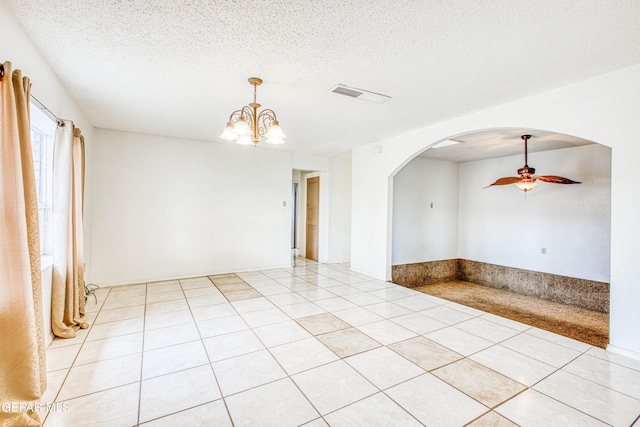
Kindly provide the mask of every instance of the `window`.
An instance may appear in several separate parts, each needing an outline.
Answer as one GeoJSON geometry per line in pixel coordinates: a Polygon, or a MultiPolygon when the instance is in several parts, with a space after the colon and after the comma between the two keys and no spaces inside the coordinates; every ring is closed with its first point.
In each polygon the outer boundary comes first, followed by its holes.
{"type": "Polygon", "coordinates": [[[31,134],[32,152],[38,201],[40,229],[40,250],[43,255],[52,253],[52,187],[53,165],[53,149],[56,126],[56,122],[44,114],[33,102],[31,105],[31,134]]]}

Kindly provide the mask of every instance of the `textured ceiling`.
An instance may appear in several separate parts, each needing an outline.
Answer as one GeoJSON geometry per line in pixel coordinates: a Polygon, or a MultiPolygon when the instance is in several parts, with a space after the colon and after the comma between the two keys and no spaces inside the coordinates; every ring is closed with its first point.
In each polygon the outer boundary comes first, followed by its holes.
{"type": "MultiPolygon", "coordinates": [[[[258,90],[258,102],[275,110],[287,137],[287,145],[269,148],[348,157],[354,147],[640,62],[640,2],[636,0],[550,0],[528,1],[383,0],[213,1],[181,0],[0,0],[7,4],[72,95],[96,127],[217,142],[230,113],[251,101],[253,91],[246,78],[257,75],[266,81],[258,90]],[[338,83],[391,96],[391,100],[380,105],[328,92],[338,83]]],[[[37,81],[32,92],[37,96],[37,81]]]]}

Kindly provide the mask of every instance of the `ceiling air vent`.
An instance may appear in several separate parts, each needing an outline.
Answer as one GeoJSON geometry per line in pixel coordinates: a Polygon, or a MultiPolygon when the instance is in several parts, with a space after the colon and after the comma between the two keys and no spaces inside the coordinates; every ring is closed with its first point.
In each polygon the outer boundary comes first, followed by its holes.
{"type": "Polygon", "coordinates": [[[382,103],[386,102],[392,98],[386,95],[360,89],[358,89],[340,84],[338,84],[330,89],[330,93],[331,92],[367,101],[377,103],[382,103]]]}

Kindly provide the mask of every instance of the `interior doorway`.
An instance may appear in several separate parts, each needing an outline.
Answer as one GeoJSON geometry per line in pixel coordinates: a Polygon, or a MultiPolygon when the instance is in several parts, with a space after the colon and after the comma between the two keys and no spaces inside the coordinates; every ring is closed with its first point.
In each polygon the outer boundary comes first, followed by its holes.
{"type": "Polygon", "coordinates": [[[292,186],[291,216],[291,245],[292,265],[295,264],[296,250],[298,247],[298,183],[293,181],[292,186]]]}
{"type": "Polygon", "coordinates": [[[404,164],[392,177],[392,241],[391,264],[393,282],[415,288],[426,293],[602,347],[608,342],[610,280],[611,200],[611,149],[581,138],[534,129],[503,128],[485,130],[454,136],[457,143],[437,144],[404,164]],[[520,190],[512,185],[495,188],[489,193],[482,187],[502,175],[513,174],[514,165],[522,165],[522,154],[507,152],[522,135],[534,135],[536,150],[528,160],[543,171],[559,171],[564,176],[576,176],[584,184],[576,186],[559,186],[545,181],[525,198],[520,190]],[[582,310],[584,318],[572,310],[582,310]]]}
{"type": "Polygon", "coordinates": [[[320,180],[318,176],[307,179],[306,198],[306,258],[316,261],[318,261],[318,247],[319,237],[318,239],[319,212],[320,180]]]}

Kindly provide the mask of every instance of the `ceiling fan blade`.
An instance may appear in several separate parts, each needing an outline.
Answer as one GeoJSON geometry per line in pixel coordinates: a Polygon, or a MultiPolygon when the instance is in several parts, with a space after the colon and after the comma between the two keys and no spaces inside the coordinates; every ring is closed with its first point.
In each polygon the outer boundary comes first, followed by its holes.
{"type": "Polygon", "coordinates": [[[497,185],[504,185],[513,184],[522,180],[522,178],[518,177],[503,177],[498,179],[493,183],[488,186],[484,187],[485,188],[486,188],[497,185]]]}
{"type": "Polygon", "coordinates": [[[536,176],[534,177],[540,180],[540,181],[552,183],[565,184],[580,184],[581,182],[576,181],[566,178],[558,176],[549,175],[547,176],[536,176]]]}

